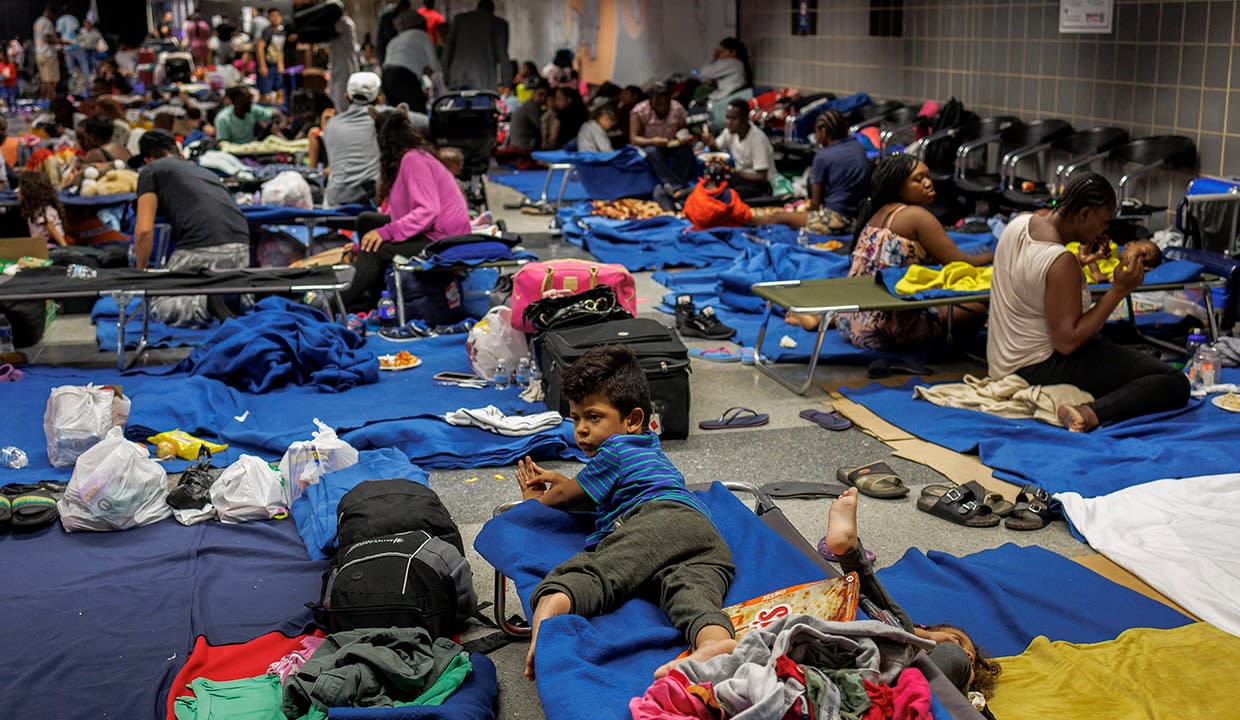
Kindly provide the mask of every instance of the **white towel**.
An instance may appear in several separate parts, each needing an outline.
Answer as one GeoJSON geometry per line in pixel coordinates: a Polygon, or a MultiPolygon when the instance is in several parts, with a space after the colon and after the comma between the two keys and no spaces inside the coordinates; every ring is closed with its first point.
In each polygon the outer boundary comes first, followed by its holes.
{"type": "Polygon", "coordinates": [[[496,406],[489,406],[482,408],[470,409],[462,408],[444,415],[444,419],[451,424],[459,426],[473,426],[506,436],[522,436],[534,434],[558,426],[563,420],[559,413],[551,411],[529,415],[507,416],[496,406]]]}
{"type": "Polygon", "coordinates": [[[1031,385],[1021,377],[1015,374],[997,379],[965,375],[962,383],[945,383],[927,387],[921,386],[914,387],[914,396],[940,406],[968,409],[1014,419],[1032,418],[1054,425],[1062,426],[1057,416],[1058,406],[1087,404],[1095,398],[1074,386],[1064,384],[1043,386],[1031,385]]]}

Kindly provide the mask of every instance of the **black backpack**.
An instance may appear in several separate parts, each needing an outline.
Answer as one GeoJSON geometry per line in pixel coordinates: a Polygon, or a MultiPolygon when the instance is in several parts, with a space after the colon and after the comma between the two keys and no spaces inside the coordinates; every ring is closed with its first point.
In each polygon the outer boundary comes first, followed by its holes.
{"type": "Polygon", "coordinates": [[[324,575],[321,604],[312,606],[317,621],[332,633],[363,628],[422,627],[433,637],[447,637],[475,611],[477,600],[468,563],[455,547],[423,529],[364,540],[341,549],[333,559],[331,569],[324,575]]]}
{"type": "Polygon", "coordinates": [[[337,516],[337,535],[340,547],[344,548],[373,538],[420,530],[424,530],[449,543],[463,556],[464,546],[459,529],[437,494],[428,487],[406,479],[386,479],[362,482],[345,494],[338,503],[337,516]]]}
{"type": "Polygon", "coordinates": [[[316,620],[332,632],[367,627],[424,627],[435,637],[444,636],[476,611],[477,599],[459,528],[436,493],[427,486],[400,478],[361,482],[342,497],[337,508],[337,536],[340,548],[324,576],[320,603],[310,605],[316,612],[316,620]]]}
{"type": "MultiPolygon", "coordinates": [[[[953,97],[942,105],[931,126],[931,134],[940,131],[956,127],[978,119],[977,115],[966,110],[962,102],[953,97]]],[[[955,161],[956,152],[961,142],[948,139],[931,144],[927,149],[923,161],[932,169],[940,169],[950,167],[955,161]]]]}

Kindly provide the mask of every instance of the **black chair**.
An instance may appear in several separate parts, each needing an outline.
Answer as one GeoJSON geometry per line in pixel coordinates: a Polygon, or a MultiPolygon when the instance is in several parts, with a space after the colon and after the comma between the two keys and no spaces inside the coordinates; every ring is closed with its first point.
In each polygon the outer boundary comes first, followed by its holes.
{"type": "Polygon", "coordinates": [[[1004,169],[1006,177],[999,201],[1003,206],[1028,211],[1050,206],[1053,199],[1061,193],[1068,179],[1073,172],[1107,156],[1113,149],[1127,142],[1129,138],[1128,132],[1118,127],[1094,127],[1058,137],[1053,141],[1018,150],[1005,157],[1004,169]],[[1016,176],[1017,165],[1023,160],[1049,150],[1067,154],[1067,159],[1056,167],[1054,180],[1050,188],[1039,182],[1032,191],[1023,190],[1025,180],[1016,176]]]}
{"type": "Polygon", "coordinates": [[[919,116],[920,108],[912,106],[905,106],[883,116],[878,124],[880,128],[880,155],[889,154],[889,149],[897,138],[908,138],[908,143],[914,139],[915,131],[920,122],[926,122],[919,116]]]}
{"type": "Polygon", "coordinates": [[[1003,190],[1007,177],[1006,170],[1012,156],[1019,153],[1025,158],[1049,149],[1055,139],[1069,135],[1072,131],[1070,124],[1061,119],[1046,119],[1027,124],[1015,124],[999,132],[961,145],[957,152],[954,182],[958,191],[971,198],[993,200],[1003,190]],[[975,162],[970,169],[970,155],[979,149],[984,149],[997,142],[1003,154],[996,173],[989,173],[984,161],[980,170],[975,162]]]}
{"type": "Polygon", "coordinates": [[[881,103],[872,103],[858,107],[849,113],[846,118],[849,123],[848,133],[852,136],[866,126],[878,124],[888,115],[905,107],[904,103],[896,101],[885,101],[881,103]]]}
{"type": "Polygon", "coordinates": [[[970,211],[973,203],[970,199],[962,197],[955,185],[957,155],[962,146],[987,138],[994,139],[1002,132],[1013,126],[1022,124],[1020,120],[1012,116],[995,116],[982,119],[972,119],[956,127],[937,131],[911,146],[909,152],[918,156],[927,166],[936,191],[936,200],[928,210],[945,224],[952,224],[970,211]]]}
{"type": "Polygon", "coordinates": [[[1190,138],[1176,135],[1165,135],[1137,139],[1116,148],[1109,153],[1109,158],[1122,166],[1134,165],[1139,166],[1124,173],[1117,185],[1120,206],[1117,217],[1121,219],[1143,217],[1166,210],[1166,206],[1155,206],[1129,200],[1132,181],[1160,169],[1170,170],[1195,168],[1197,157],[1195,143],[1190,138]]]}

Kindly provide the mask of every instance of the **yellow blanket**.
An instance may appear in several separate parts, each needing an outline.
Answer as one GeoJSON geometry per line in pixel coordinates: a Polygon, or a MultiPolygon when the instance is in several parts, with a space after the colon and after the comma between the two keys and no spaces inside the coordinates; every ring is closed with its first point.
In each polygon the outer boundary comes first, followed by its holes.
{"type": "Polygon", "coordinates": [[[1038,636],[1021,655],[997,660],[1003,669],[989,704],[995,716],[1004,720],[1055,718],[1088,718],[1098,720],[1222,718],[1240,716],[1240,707],[1230,690],[1236,681],[1236,669],[1240,667],[1240,640],[1206,623],[1196,623],[1173,629],[1135,629],[1124,632],[1115,640],[1093,644],[1076,644],[1050,641],[1038,636]]]}
{"type": "MultiPolygon", "coordinates": [[[[1118,251],[1118,246],[1111,242],[1108,256],[1096,262],[1097,269],[1101,274],[1095,272],[1093,266],[1085,266],[1083,269],[1086,279],[1089,284],[1109,283],[1120,262],[1118,251]]],[[[1074,256],[1079,256],[1079,243],[1073,242],[1065,246],[1074,256]]]]}
{"type": "Polygon", "coordinates": [[[910,295],[926,290],[942,289],[966,292],[986,291],[990,289],[993,268],[989,266],[976,267],[960,261],[947,264],[940,270],[918,265],[909,266],[904,276],[896,285],[896,291],[901,294],[910,295]]]}

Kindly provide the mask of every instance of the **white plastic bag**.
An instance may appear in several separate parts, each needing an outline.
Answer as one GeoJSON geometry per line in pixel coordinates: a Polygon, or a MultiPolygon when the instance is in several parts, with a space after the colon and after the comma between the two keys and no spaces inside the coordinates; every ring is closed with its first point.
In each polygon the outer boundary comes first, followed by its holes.
{"type": "Polygon", "coordinates": [[[493,381],[498,360],[504,359],[510,371],[515,369],[521,358],[526,357],[529,352],[525,334],[511,325],[511,309],[506,306],[498,306],[490,309],[487,314],[472,327],[467,338],[467,350],[471,366],[476,374],[493,381]]]}
{"type": "Polygon", "coordinates": [[[112,428],[104,439],[82,454],[78,459],[64,496],[57,504],[62,524],[66,532],[123,530],[164,520],[172,515],[172,509],[167,505],[168,481],[164,468],[149,457],[146,446],[125,440],[121,428],[112,428]]]}
{"type": "Polygon", "coordinates": [[[317,483],[322,475],[354,465],[358,460],[358,451],[337,436],[334,430],[315,418],[314,423],[320,429],[312,434],[312,440],[292,442],[278,466],[287,489],[289,505],[299,497],[307,486],[317,483]]]}
{"type": "Polygon", "coordinates": [[[113,427],[124,427],[130,411],[130,400],[111,387],[88,386],[59,386],[51,390],[45,412],[44,427],[49,462],[54,467],[68,467],[73,465],[83,453],[101,441],[113,427]]]}
{"type": "Polygon", "coordinates": [[[314,206],[310,187],[305,178],[299,173],[290,170],[278,173],[275,177],[263,184],[261,190],[262,204],[310,209],[314,206]]]}
{"type": "Polygon", "coordinates": [[[233,523],[269,519],[287,511],[288,502],[284,482],[281,475],[260,458],[249,455],[243,455],[224,470],[210,488],[211,502],[222,522],[233,523]]]}

